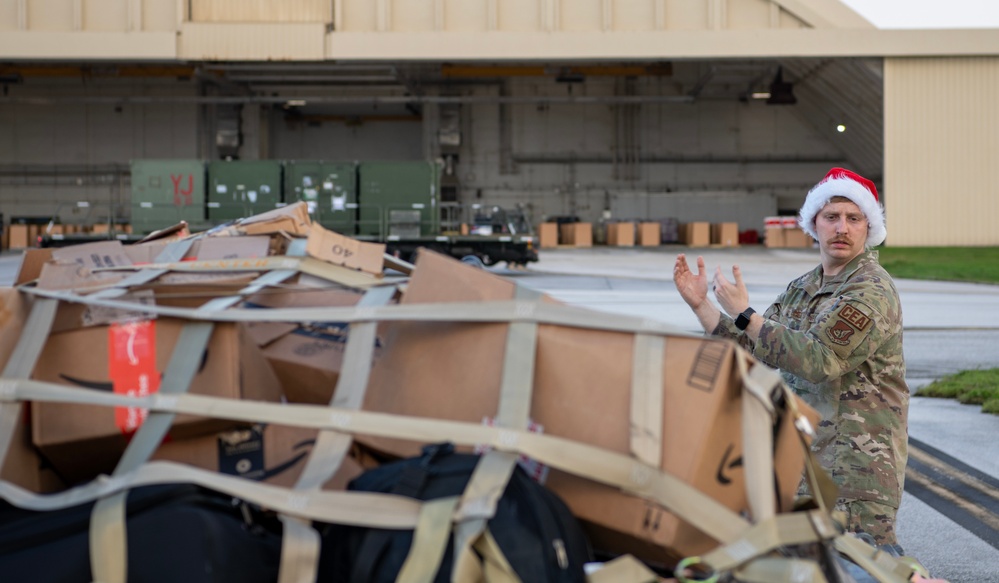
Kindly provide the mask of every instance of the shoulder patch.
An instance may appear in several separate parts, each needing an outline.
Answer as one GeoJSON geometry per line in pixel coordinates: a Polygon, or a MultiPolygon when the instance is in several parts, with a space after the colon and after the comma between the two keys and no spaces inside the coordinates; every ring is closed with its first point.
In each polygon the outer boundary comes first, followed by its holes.
{"type": "Polygon", "coordinates": [[[845,305],[839,312],[838,314],[842,320],[848,323],[858,330],[863,330],[870,324],[871,319],[863,313],[850,305],[845,305]]]}
{"type": "Polygon", "coordinates": [[[832,342],[839,345],[849,345],[850,339],[856,331],[842,319],[837,319],[834,325],[826,329],[827,335],[832,342]]]}

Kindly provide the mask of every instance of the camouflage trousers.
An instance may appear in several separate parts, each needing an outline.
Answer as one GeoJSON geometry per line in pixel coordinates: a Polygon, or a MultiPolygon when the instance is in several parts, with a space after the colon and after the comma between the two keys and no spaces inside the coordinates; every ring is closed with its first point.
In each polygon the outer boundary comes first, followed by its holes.
{"type": "Polygon", "coordinates": [[[839,499],[836,504],[835,510],[843,512],[847,515],[846,522],[843,526],[847,532],[860,533],[866,533],[874,538],[877,545],[897,544],[895,525],[897,509],[891,506],[871,501],[839,499]]]}

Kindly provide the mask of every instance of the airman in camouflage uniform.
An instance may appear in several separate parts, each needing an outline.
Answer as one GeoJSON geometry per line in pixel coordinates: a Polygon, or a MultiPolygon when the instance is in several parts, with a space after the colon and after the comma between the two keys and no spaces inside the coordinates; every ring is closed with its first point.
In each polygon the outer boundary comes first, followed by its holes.
{"type": "Polygon", "coordinates": [[[699,274],[690,272],[684,256],[678,256],[674,274],[676,286],[708,332],[735,339],[761,361],[780,370],[788,385],[823,416],[812,447],[823,467],[827,469],[840,489],[837,507],[848,514],[847,530],[870,534],[878,544],[896,544],[894,521],[901,498],[907,454],[907,414],[909,397],[902,348],[902,314],[899,298],[891,278],[879,264],[877,251],[866,250],[884,240],[884,221],[873,183],[848,171],[835,169],[809,193],[801,213],[801,226],[819,241],[822,264],[792,282],[761,317],[748,309],[749,299],[738,266],[733,267],[734,283],[725,279],[718,268],[713,286],[717,300],[730,316],[720,312],[707,298],[707,283],[703,260],[698,258],[699,274]]]}

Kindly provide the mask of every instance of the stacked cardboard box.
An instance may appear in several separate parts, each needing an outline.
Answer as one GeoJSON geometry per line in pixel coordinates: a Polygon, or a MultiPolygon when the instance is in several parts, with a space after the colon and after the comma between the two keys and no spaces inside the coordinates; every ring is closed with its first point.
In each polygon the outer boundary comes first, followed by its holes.
{"type": "Polygon", "coordinates": [[[712,245],[717,245],[725,247],[735,247],[739,245],[738,223],[734,222],[725,222],[721,223],[711,223],[710,240],[712,245]]]}
{"type": "Polygon", "coordinates": [[[661,243],[661,225],[657,222],[641,222],[638,227],[638,245],[643,246],[659,246],[661,243]]]}
{"type": "Polygon", "coordinates": [[[635,224],[631,222],[616,222],[606,224],[607,234],[606,244],[609,246],[625,246],[629,247],[635,245],[635,224]]]}
{"type": "Polygon", "coordinates": [[[558,246],[559,242],[559,225],[556,223],[541,223],[538,228],[539,246],[541,248],[553,248],[558,246]]]}
{"type": "Polygon", "coordinates": [[[690,247],[705,247],[710,245],[710,223],[706,222],[689,222],[679,224],[679,242],[690,247]]]}
{"type": "Polygon", "coordinates": [[[764,241],[766,248],[811,248],[814,241],[798,225],[796,216],[773,216],[765,218],[764,222],[765,230],[764,241]]]}
{"type": "MultiPolygon", "coordinates": [[[[748,354],[729,341],[669,332],[636,320],[631,330],[618,318],[590,314],[601,326],[564,320],[581,314],[546,296],[509,305],[516,316],[480,319],[482,312],[524,295],[515,282],[433,252],[421,251],[409,277],[397,288],[399,305],[379,320],[368,305],[351,311],[351,324],[310,316],[332,307],[356,307],[364,290],[384,285],[384,247],[346,238],[311,224],[302,203],[251,218],[211,236],[164,235],[167,239],[126,246],[116,241],[26,253],[18,279],[43,289],[77,293],[76,302],[62,302],[31,377],[74,390],[73,401],[33,401],[0,475],[39,492],[63,488],[61,480],[77,484],[113,470],[145,415],[140,409],[106,407],[87,399],[95,390],[116,393],[142,389],[154,392],[186,327],[192,322],[181,309],[150,319],[143,305],[205,310],[209,302],[232,300],[244,308],[241,318],[216,323],[206,350],[192,361],[190,393],[215,397],[211,405],[176,416],[167,440],[151,454],[153,460],[170,461],[285,487],[296,485],[317,436],[316,423],[335,423],[336,442],[352,449],[343,464],[321,476],[325,488],[338,489],[376,460],[418,454],[428,435],[415,424],[428,420],[453,432],[474,431],[521,411],[543,435],[613,456],[639,475],[671,475],[730,510],[734,521],[749,512],[747,477],[739,463],[744,449],[742,425],[744,371],[756,365],[748,354]],[[218,414],[247,399],[307,422],[300,426],[258,422],[218,414]],[[372,335],[370,377],[343,369],[364,359],[345,359],[345,342],[361,329],[372,335]],[[355,431],[348,402],[395,429],[386,433],[355,431]],[[106,305],[80,293],[114,289],[136,306],[106,305]],[[361,393],[338,395],[340,377],[366,380],[361,393]],[[466,319],[425,318],[429,310],[456,303],[440,313],[477,315],[466,319]],[[268,286],[247,287],[265,271],[287,278],[268,286]],[[530,321],[532,313],[551,308],[560,317],[530,321]],[[525,382],[510,384],[507,377],[528,370],[525,382]],[[134,273],[151,275],[148,282],[129,284],[134,273]]],[[[719,542],[649,494],[613,486],[609,476],[592,477],[567,465],[538,472],[585,525],[595,547],[610,553],[631,553],[650,562],[665,563],[715,548],[719,542]]],[[[764,467],[767,485],[762,490],[782,511],[789,510],[805,460],[793,415],[786,414],[764,434],[774,436],[772,468],[764,467]]],[[[9,288],[0,294],[8,320],[0,321],[0,365],[12,352],[32,296],[9,288]]],[[[518,440],[498,439],[491,444],[513,450],[518,440]]],[[[574,224],[571,233],[585,235],[589,224],[574,224]]],[[[815,424],[815,413],[789,395],[815,424]]],[[[473,450],[472,440],[466,439],[461,448],[473,450]]]]}
{"type": "Polygon", "coordinates": [[[560,225],[559,234],[560,244],[569,246],[580,247],[591,247],[593,244],[593,238],[592,223],[587,223],[578,222],[574,223],[566,223],[560,225]]]}

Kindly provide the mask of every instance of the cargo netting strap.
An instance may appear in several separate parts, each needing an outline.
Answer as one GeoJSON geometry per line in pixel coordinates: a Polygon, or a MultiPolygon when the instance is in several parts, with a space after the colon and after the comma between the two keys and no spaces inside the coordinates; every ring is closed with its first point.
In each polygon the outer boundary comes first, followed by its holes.
{"type": "MultiPolygon", "coordinates": [[[[478,424],[366,412],[335,407],[294,404],[276,405],[186,394],[133,397],[84,391],[54,384],[22,379],[4,379],[0,398],[8,401],[31,400],[115,406],[139,406],[154,411],[203,415],[250,422],[264,422],[426,442],[449,441],[464,445],[484,444],[504,453],[526,455],[553,467],[659,503],[682,520],[692,524],[721,543],[735,544],[751,529],[749,522],[713,499],[658,468],[625,455],[553,436],[532,433],[521,427],[490,427],[478,424]]],[[[123,476],[104,478],[63,493],[41,496],[30,494],[8,483],[0,481],[0,493],[14,504],[25,508],[54,509],[89,501],[142,483],[195,482],[299,518],[387,528],[414,528],[421,503],[406,499],[408,510],[396,508],[396,527],[377,523],[391,522],[392,512],[385,513],[384,494],[362,499],[357,492],[297,492],[174,464],[151,462],[123,476]],[[162,473],[164,467],[171,467],[170,475],[162,473]],[[329,508],[334,501],[345,507],[329,508]]],[[[672,326],[648,320],[602,314],[578,308],[524,301],[392,306],[377,308],[324,308],[257,310],[233,309],[205,314],[191,309],[149,306],[30,288],[25,290],[37,296],[129,309],[198,320],[223,321],[285,321],[325,319],[352,322],[407,321],[530,322],[647,334],[681,334],[672,326]]],[[[825,538],[813,530],[812,541],[825,538]]],[[[800,430],[803,416],[794,415],[800,430]]]]}
{"type": "Polygon", "coordinates": [[[664,400],[663,390],[664,382],[664,367],[665,337],[648,334],[635,334],[631,385],[630,430],[630,451],[641,461],[657,468],[662,462],[662,455],[664,400]]]}
{"type": "MultiPolygon", "coordinates": [[[[498,502],[504,492],[517,464],[517,453],[491,450],[485,453],[479,460],[461,497],[455,519],[453,572],[465,578],[469,577],[479,568],[480,560],[472,549],[484,534],[488,535],[487,521],[494,516],[498,502]]],[[[538,326],[537,322],[523,321],[508,324],[496,420],[496,426],[520,429],[528,428],[533,394],[538,326]]],[[[515,297],[525,306],[536,306],[541,297],[541,293],[518,284],[515,289],[515,297]]],[[[493,544],[493,548],[502,557],[498,545],[493,544]]]]}
{"type": "Polygon", "coordinates": [[[58,305],[57,301],[50,299],[37,299],[34,303],[25,323],[22,333],[4,368],[0,382],[0,468],[3,467],[24,409],[21,401],[4,399],[2,394],[9,390],[6,386],[9,381],[15,379],[29,379],[41,353],[54,321],[58,305]]]}
{"type": "Polygon", "coordinates": [[[658,583],[663,580],[639,560],[631,555],[623,555],[603,564],[599,569],[592,573],[587,574],[587,583],[658,583]]]}
{"type": "MultiPolygon", "coordinates": [[[[142,266],[133,266],[132,269],[140,269],[92,295],[97,298],[108,298],[119,297],[125,294],[130,287],[147,284],[170,271],[166,269],[146,269],[142,266]]],[[[166,263],[179,262],[193,245],[194,238],[170,242],[163,248],[154,260],[159,263],[166,263]]]]}
{"type": "MultiPolygon", "coordinates": [[[[360,409],[368,383],[376,341],[376,322],[356,322],[351,324],[343,358],[343,366],[331,399],[331,406],[354,410],[360,409]]],[[[316,579],[321,543],[318,533],[307,520],[282,514],[280,518],[284,526],[279,576],[278,583],[310,583],[316,579]]],[[[347,455],[352,441],[351,435],[335,431],[320,431],[306,460],[305,466],[293,488],[298,491],[317,490],[338,471],[347,455]]],[[[357,304],[358,308],[388,305],[395,293],[395,287],[377,287],[369,289],[357,304]]]]}
{"type": "Polygon", "coordinates": [[[775,419],[772,392],[782,383],[778,373],[769,367],[757,365],[747,372],[749,356],[738,350],[734,356],[743,386],[742,405],[742,437],[744,466],[747,495],[754,523],[766,520],[776,516],[776,503],[773,485],[774,465],[774,429],[775,419]]]}
{"type": "MultiPolygon", "coordinates": [[[[127,539],[125,519],[127,491],[120,491],[98,500],[93,508],[89,535],[91,567],[94,580],[103,583],[125,583],[127,579],[127,539]]],[[[183,327],[163,376],[159,390],[164,395],[179,395],[187,392],[194,378],[214,328],[214,322],[188,322],[183,327]]],[[[112,477],[127,474],[134,471],[146,463],[167,435],[177,414],[169,411],[151,411],[131,439],[113,472],[112,477]]]]}

